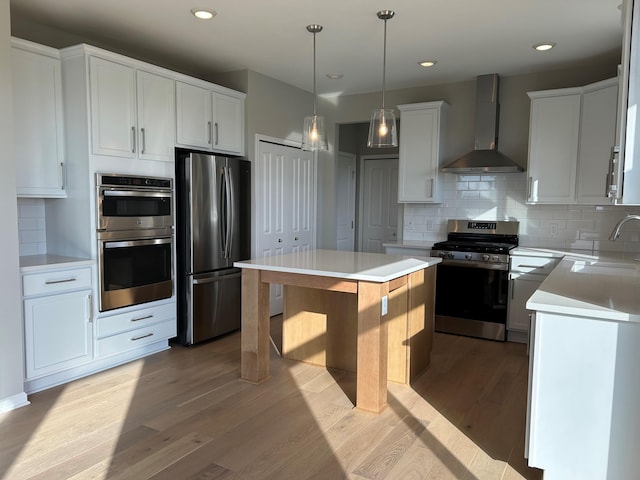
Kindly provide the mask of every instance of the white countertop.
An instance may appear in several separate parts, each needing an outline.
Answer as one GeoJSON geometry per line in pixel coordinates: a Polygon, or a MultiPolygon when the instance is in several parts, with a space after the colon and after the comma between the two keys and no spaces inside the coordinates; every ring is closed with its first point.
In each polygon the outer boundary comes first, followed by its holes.
{"type": "Polygon", "coordinates": [[[88,265],[93,265],[96,261],[89,259],[46,254],[39,255],[19,256],[19,262],[21,273],[26,273],[30,272],[61,268],[76,267],[88,265]]]}
{"type": "Polygon", "coordinates": [[[527,302],[526,307],[531,310],[617,321],[625,321],[640,322],[640,262],[628,261],[610,261],[569,258],[564,258],[527,302]]]}
{"type": "Polygon", "coordinates": [[[385,282],[435,265],[441,262],[440,258],[386,254],[324,250],[310,250],[308,251],[253,259],[234,263],[235,267],[291,273],[333,277],[345,279],[378,282],[385,282]]]}

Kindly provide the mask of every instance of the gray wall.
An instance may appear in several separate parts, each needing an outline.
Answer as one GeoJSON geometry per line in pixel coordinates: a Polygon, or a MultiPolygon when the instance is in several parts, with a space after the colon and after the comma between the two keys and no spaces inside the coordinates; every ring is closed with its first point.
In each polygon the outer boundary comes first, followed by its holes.
{"type": "Polygon", "coordinates": [[[12,97],[10,63],[10,41],[9,0],[0,0],[0,167],[2,171],[0,179],[0,223],[2,227],[0,237],[0,252],[2,252],[0,266],[0,303],[2,310],[0,317],[0,411],[24,400],[23,379],[23,361],[21,307],[20,299],[21,295],[18,256],[18,246],[17,209],[12,127],[12,97]]]}

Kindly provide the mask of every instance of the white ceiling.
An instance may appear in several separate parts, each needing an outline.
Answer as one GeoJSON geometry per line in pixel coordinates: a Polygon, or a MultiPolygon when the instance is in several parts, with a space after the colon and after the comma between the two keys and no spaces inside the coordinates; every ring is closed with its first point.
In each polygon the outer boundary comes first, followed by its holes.
{"type": "MultiPolygon", "coordinates": [[[[312,35],[306,31],[306,24],[319,23],[325,27],[317,36],[318,93],[361,93],[380,90],[382,81],[383,22],[376,17],[377,10],[392,9],[397,13],[388,23],[387,88],[392,89],[469,80],[480,74],[493,73],[512,75],[555,69],[574,63],[582,64],[618,53],[621,43],[620,0],[98,0],[11,0],[10,4],[14,34],[25,37],[36,27],[53,27],[73,34],[75,38],[173,68],[180,66],[185,73],[203,76],[247,68],[307,90],[312,91],[312,35]],[[196,6],[214,9],[218,15],[210,21],[197,20],[189,11],[196,6]],[[544,53],[535,52],[531,45],[543,41],[557,42],[557,48],[544,53]],[[425,59],[437,59],[437,65],[429,69],[420,68],[416,62],[425,59]],[[326,73],[343,73],[343,79],[329,80],[326,73]]],[[[64,37],[59,37],[51,46],[60,47],[64,37]]]]}

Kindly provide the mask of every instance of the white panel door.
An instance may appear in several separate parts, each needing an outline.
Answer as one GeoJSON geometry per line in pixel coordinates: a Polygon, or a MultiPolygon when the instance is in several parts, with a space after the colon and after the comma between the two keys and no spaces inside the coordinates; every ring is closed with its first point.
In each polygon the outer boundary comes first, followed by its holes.
{"type": "Polygon", "coordinates": [[[383,243],[397,240],[398,222],[398,205],[397,201],[398,175],[398,158],[389,158],[387,159],[365,159],[363,171],[362,215],[361,219],[362,229],[360,248],[362,252],[384,253],[383,243]]]}
{"type": "Polygon", "coordinates": [[[354,154],[343,152],[339,152],[337,157],[336,174],[336,219],[337,241],[337,250],[349,251],[353,251],[355,246],[355,182],[356,158],[354,154]]]}
{"type": "MultiPolygon", "coordinates": [[[[315,248],[316,171],[315,161],[311,152],[305,152],[298,148],[259,140],[258,145],[256,172],[256,235],[257,256],[270,256],[309,250],[315,248]]],[[[271,306],[270,315],[276,315],[283,312],[283,287],[272,283],[270,297],[271,306]]]]}

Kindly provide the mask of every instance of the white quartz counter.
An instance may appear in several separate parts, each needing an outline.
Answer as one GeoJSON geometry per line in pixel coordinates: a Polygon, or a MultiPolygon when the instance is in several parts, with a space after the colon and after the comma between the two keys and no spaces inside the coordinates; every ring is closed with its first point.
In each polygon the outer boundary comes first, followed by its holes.
{"type": "Polygon", "coordinates": [[[94,265],[94,260],[56,255],[43,254],[41,255],[32,255],[19,257],[20,272],[25,273],[36,271],[41,271],[49,269],[54,269],[78,267],[88,265],[94,265]]]}
{"type": "Polygon", "coordinates": [[[440,258],[386,254],[324,250],[310,250],[308,251],[253,259],[234,263],[235,267],[282,272],[323,276],[354,280],[361,280],[375,282],[385,282],[416,271],[433,266],[441,262],[440,258]]]}
{"type": "Polygon", "coordinates": [[[626,260],[606,261],[602,258],[588,259],[565,257],[527,302],[526,307],[531,310],[617,321],[625,321],[640,322],[640,262],[626,260]]]}

